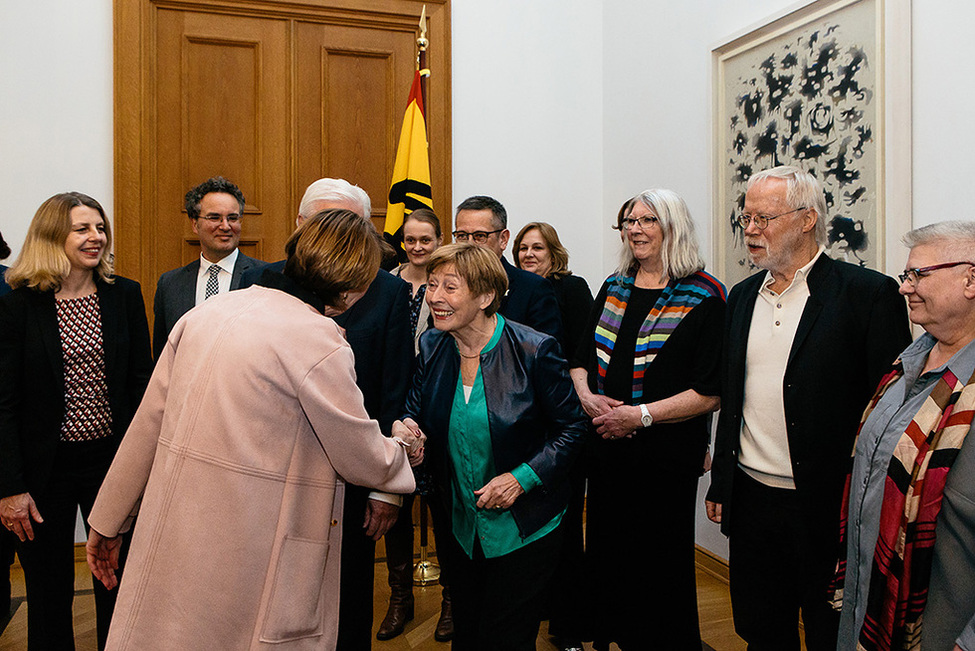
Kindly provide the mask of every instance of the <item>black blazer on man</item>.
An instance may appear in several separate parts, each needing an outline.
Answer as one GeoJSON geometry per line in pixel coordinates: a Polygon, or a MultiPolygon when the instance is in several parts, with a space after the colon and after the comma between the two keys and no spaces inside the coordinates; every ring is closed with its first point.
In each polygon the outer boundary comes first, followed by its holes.
{"type": "MultiPolygon", "coordinates": [[[[882,376],[911,340],[904,298],[898,294],[898,286],[891,278],[872,270],[833,260],[822,254],[807,276],[809,295],[798,326],[783,379],[783,393],[788,439],[797,497],[812,532],[818,529],[829,535],[838,530],[838,517],[844,480],[847,472],[860,417],[882,376]]],[[[748,335],[758,291],[767,274],[764,270],[737,284],[731,291],[727,305],[722,384],[722,398],[708,500],[723,505],[721,528],[727,535],[733,514],[733,482],[740,443],[748,335]]]]}
{"type": "MultiPolygon", "coordinates": [[[[40,493],[49,479],[64,417],[65,397],[63,358],[54,294],[50,291],[40,292],[22,286],[0,299],[0,452],[0,498],[27,492],[40,493]]],[[[119,443],[140,402],[152,370],[147,319],[139,283],[116,276],[112,284],[96,280],[101,315],[106,377],[112,420],[113,439],[119,443]]]]}
{"type": "Polygon", "coordinates": [[[538,275],[515,267],[502,256],[501,261],[508,278],[509,286],[498,311],[507,319],[530,327],[540,332],[553,336],[560,342],[565,342],[559,307],[553,287],[548,280],[538,275]]]}
{"type": "MultiPolygon", "coordinates": [[[[187,312],[195,306],[197,281],[200,269],[200,260],[198,258],[187,265],[163,273],[158,280],[154,300],[153,353],[154,358],[158,358],[175,323],[187,312]]],[[[241,284],[241,278],[246,270],[263,266],[263,262],[245,255],[240,251],[234,267],[230,285],[231,290],[239,288],[241,284]]]]}

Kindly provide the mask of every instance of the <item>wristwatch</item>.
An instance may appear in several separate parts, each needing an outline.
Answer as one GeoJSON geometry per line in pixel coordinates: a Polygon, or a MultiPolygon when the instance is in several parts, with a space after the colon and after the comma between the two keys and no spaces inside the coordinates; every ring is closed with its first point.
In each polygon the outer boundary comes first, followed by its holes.
{"type": "Polygon", "coordinates": [[[640,404],[641,417],[642,427],[646,428],[651,426],[653,422],[653,417],[649,412],[647,408],[646,404],[640,404]]]}

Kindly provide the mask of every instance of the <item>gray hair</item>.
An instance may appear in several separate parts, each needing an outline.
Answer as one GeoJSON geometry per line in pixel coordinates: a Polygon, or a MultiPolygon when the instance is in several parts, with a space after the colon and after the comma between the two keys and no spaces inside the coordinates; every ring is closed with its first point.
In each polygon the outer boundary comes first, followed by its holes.
{"type": "Polygon", "coordinates": [[[966,255],[970,260],[975,257],[975,222],[960,220],[940,222],[911,230],[903,236],[902,241],[906,246],[912,249],[917,246],[944,242],[953,254],[966,255]]]}
{"type": "MultiPolygon", "coordinates": [[[[664,269],[670,279],[684,278],[704,269],[705,265],[700,253],[694,225],[687,206],[683,199],[675,192],[665,189],[649,189],[630,199],[630,208],[626,214],[632,213],[632,206],[638,200],[651,210],[658,220],[657,224],[662,233],[661,257],[664,269]]],[[[636,263],[631,248],[624,243],[618,272],[626,273],[630,271],[636,263]]]]}
{"type": "Polygon", "coordinates": [[[787,181],[786,200],[790,208],[797,210],[802,207],[815,209],[817,215],[817,220],[815,228],[815,238],[818,245],[823,246],[827,245],[827,209],[824,188],[817,178],[810,173],[795,166],[784,165],[758,172],[751,176],[747,182],[746,191],[758,182],[772,178],[787,181]]]}
{"type": "Polygon", "coordinates": [[[371,202],[367,193],[359,187],[343,179],[323,178],[309,185],[301,201],[299,209],[299,216],[306,219],[314,216],[319,211],[314,207],[316,203],[325,201],[347,203],[355,205],[359,214],[367,219],[371,217],[371,202]]]}

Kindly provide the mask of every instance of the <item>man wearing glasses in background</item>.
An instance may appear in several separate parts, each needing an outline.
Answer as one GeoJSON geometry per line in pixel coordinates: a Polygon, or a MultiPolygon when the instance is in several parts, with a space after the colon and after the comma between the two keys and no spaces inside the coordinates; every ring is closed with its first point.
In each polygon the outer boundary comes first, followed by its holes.
{"type": "Polygon", "coordinates": [[[784,166],[756,173],[748,182],[743,212],[738,218],[752,264],[763,270],[736,285],[728,295],[721,404],[710,487],[706,504],[708,515],[729,538],[730,587],[736,632],[747,642],[749,651],[799,651],[798,623],[801,610],[807,651],[834,650],[837,642],[838,615],[824,598],[835,569],[842,493],[860,418],[882,375],[911,340],[904,302],[893,279],[871,270],[830,259],[826,254],[826,203],[823,188],[814,176],[796,167],[784,166]]]}
{"type": "Polygon", "coordinates": [[[154,303],[153,352],[157,359],[164,348],[170,331],[182,315],[211,296],[238,288],[244,270],[264,264],[240,252],[238,248],[245,201],[243,194],[235,184],[219,176],[207,180],[188,191],[185,197],[185,207],[194,232],[200,239],[201,257],[185,266],[162,273],[157,284],[154,303]]]}
{"type": "Polygon", "coordinates": [[[503,204],[488,196],[473,196],[460,203],[457,208],[453,236],[455,242],[471,242],[496,254],[500,259],[508,278],[509,288],[502,300],[499,312],[506,318],[555,337],[564,346],[563,330],[559,308],[553,287],[547,279],[532,273],[519,269],[507,261],[503,255],[510,236],[507,226],[507,214],[503,204]]]}

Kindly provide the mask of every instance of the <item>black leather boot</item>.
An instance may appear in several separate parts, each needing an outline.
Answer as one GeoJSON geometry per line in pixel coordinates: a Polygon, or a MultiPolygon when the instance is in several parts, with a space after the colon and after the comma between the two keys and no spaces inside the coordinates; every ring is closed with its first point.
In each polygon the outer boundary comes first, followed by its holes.
{"type": "Polygon", "coordinates": [[[452,607],[449,587],[445,586],[442,591],[442,598],[441,613],[436,627],[434,636],[437,641],[450,641],[454,634],[454,626],[452,616],[452,607]]]}

